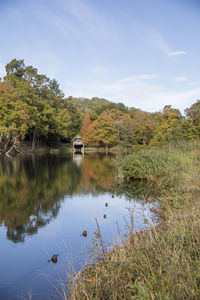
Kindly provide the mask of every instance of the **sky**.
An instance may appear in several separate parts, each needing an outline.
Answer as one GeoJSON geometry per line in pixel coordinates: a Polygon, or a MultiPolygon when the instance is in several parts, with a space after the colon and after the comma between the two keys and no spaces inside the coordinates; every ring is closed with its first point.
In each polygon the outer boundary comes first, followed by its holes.
{"type": "Polygon", "coordinates": [[[0,49],[0,77],[5,76],[5,65],[15,58],[24,60],[26,65],[31,65],[36,68],[40,74],[46,74],[49,78],[57,80],[66,97],[70,96],[81,97],[102,97],[114,102],[121,102],[130,107],[135,107],[147,111],[152,112],[161,110],[167,104],[182,111],[197,101],[200,97],[200,4],[200,0],[61,0],[0,0],[0,32],[1,36],[0,49]]]}

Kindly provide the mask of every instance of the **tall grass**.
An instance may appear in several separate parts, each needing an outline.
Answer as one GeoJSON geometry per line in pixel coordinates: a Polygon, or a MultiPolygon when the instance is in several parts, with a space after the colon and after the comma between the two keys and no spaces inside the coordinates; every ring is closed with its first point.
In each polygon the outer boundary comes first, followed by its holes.
{"type": "Polygon", "coordinates": [[[70,292],[69,299],[175,299],[200,299],[200,198],[200,142],[180,143],[176,145],[169,145],[159,149],[150,149],[128,155],[120,164],[120,172],[124,179],[129,181],[137,179],[156,183],[160,193],[160,206],[161,224],[156,227],[152,227],[147,231],[135,232],[133,220],[129,226],[130,234],[128,241],[121,237],[121,245],[111,245],[111,252],[105,253],[104,247],[99,228],[94,239],[94,261],[89,264],[80,272],[76,274],[70,292]]]}

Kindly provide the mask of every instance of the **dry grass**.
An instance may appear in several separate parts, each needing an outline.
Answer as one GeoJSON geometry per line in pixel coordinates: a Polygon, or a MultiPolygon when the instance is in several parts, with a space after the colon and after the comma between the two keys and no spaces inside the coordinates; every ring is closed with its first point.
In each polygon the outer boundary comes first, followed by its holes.
{"type": "MultiPolygon", "coordinates": [[[[85,268],[74,276],[71,285],[69,299],[163,299],[200,299],[200,220],[199,222],[200,208],[200,143],[194,143],[181,144],[168,148],[167,147],[158,151],[163,151],[171,156],[178,157],[179,165],[175,165],[175,172],[171,166],[169,174],[163,172],[164,176],[170,176],[167,187],[167,189],[165,184],[160,198],[161,204],[161,213],[165,215],[161,225],[152,228],[148,231],[144,232],[135,233],[133,221],[129,227],[130,233],[129,241],[121,239],[121,245],[112,245],[112,250],[106,254],[99,227],[94,238],[93,258],[93,262],[85,266],[85,268]]],[[[159,181],[159,190],[163,181],[161,177],[159,181]]],[[[162,157],[161,152],[158,157],[162,157]]]]}

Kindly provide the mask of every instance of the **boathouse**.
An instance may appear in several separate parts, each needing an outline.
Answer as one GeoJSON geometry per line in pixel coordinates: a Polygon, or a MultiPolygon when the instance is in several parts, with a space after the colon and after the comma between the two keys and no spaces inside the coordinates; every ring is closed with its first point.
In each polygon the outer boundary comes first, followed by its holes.
{"type": "Polygon", "coordinates": [[[84,145],[82,139],[82,137],[80,136],[76,136],[73,140],[73,151],[76,153],[83,153],[84,151],[84,145]]]}

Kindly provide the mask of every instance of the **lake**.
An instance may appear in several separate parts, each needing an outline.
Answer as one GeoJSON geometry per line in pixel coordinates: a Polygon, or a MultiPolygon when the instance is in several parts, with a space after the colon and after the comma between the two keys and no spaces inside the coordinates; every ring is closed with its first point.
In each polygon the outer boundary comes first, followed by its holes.
{"type": "Polygon", "coordinates": [[[92,239],[97,228],[95,218],[97,219],[105,243],[118,242],[119,238],[116,221],[122,235],[128,234],[127,222],[130,222],[130,210],[133,214],[135,229],[138,230],[146,228],[148,223],[156,221],[150,210],[153,205],[139,199],[148,194],[144,185],[134,185],[130,187],[116,184],[115,156],[95,154],[75,155],[69,154],[67,155],[33,155],[21,156],[13,158],[5,157],[0,157],[0,299],[60,299],[59,291],[63,288],[67,291],[67,274],[80,269],[89,258],[87,246],[92,247],[92,239]],[[47,262],[54,254],[59,254],[57,263],[47,262]],[[85,230],[88,236],[82,235],[85,230]]]}

